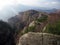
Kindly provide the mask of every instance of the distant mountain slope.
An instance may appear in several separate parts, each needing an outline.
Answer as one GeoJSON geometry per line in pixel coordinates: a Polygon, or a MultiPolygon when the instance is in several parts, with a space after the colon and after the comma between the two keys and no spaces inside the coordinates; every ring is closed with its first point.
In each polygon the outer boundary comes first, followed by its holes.
{"type": "Polygon", "coordinates": [[[36,24],[35,22],[36,22],[37,19],[38,19],[38,21],[42,21],[42,20],[39,20],[39,17],[40,19],[46,20],[43,18],[45,14],[46,16],[48,16],[47,21],[43,21],[43,22],[37,22],[37,24],[36,27],[31,28],[34,29],[34,32],[42,32],[42,30],[44,29],[45,26],[46,26],[49,22],[50,24],[54,24],[56,21],[60,20],[60,14],[59,11],[53,12],[49,14],[44,12],[40,12],[35,10],[28,10],[28,11],[20,12],[18,15],[15,16],[10,18],[8,21],[10,25],[15,26],[17,28],[17,30],[22,30],[25,31],[28,28],[30,29],[31,27],[28,26],[33,23],[32,22],[34,22],[33,24],[34,25],[34,23],[36,24]],[[57,12],[58,12],[58,13],[57,12]],[[43,17],[42,17],[43,16],[43,17]],[[34,28],[35,28],[35,29],[34,28]]]}
{"type": "Polygon", "coordinates": [[[19,37],[22,36],[24,34],[29,32],[42,32],[42,31],[45,32],[47,25],[50,23],[51,25],[55,24],[56,22],[60,20],[60,11],[53,12],[49,14],[44,12],[36,11],[36,10],[27,10],[28,11],[20,12],[20,13],[18,13],[19,14],[8,19],[8,22],[13,27],[16,28],[16,31],[18,35],[17,35],[17,39],[16,39],[18,41],[19,37]],[[47,20],[45,20],[46,18],[44,18],[45,16],[49,16],[47,17],[47,20]],[[39,21],[42,21],[43,18],[43,22],[39,22],[39,21]],[[37,19],[39,19],[37,20],[37,19]],[[44,20],[45,20],[45,21],[44,20]],[[37,21],[38,21],[38,22],[37,21]]]}
{"type": "Polygon", "coordinates": [[[35,10],[43,12],[48,12],[46,13],[53,12],[57,9],[44,8],[45,7],[39,7],[27,6],[19,4],[16,5],[8,5],[3,8],[0,12],[0,19],[4,19],[2,20],[6,21],[10,18],[16,15],[20,12],[23,12],[27,10],[35,10]]]}
{"type": "Polygon", "coordinates": [[[27,11],[21,12],[17,15],[13,17],[12,16],[9,20],[8,18],[8,23],[9,21],[10,25],[15,26],[19,29],[21,29],[21,26],[23,30],[23,27],[27,26],[33,21],[34,21],[43,15],[47,15],[47,13],[41,12],[34,10],[29,10],[27,11]]]}

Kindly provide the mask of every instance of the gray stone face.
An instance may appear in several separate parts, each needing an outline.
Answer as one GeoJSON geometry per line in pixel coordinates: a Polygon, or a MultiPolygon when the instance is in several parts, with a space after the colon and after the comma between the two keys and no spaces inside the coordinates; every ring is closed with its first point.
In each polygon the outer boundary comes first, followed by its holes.
{"type": "Polygon", "coordinates": [[[18,45],[60,45],[60,36],[59,35],[55,35],[47,33],[36,33],[30,32],[26,34],[25,34],[20,38],[19,43],[18,45]]]}

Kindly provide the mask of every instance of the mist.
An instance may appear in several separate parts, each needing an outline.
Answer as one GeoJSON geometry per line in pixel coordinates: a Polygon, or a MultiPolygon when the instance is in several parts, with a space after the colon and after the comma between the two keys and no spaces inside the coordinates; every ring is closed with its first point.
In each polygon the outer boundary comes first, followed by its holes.
{"type": "Polygon", "coordinates": [[[60,5],[59,7],[60,3],[60,1],[58,0],[57,1],[55,0],[56,1],[52,0],[54,1],[50,0],[52,1],[44,0],[46,1],[42,0],[43,1],[39,0],[15,0],[17,1],[13,0],[5,0],[7,1],[3,0],[2,1],[0,0],[0,20],[7,21],[8,21],[8,19],[14,16],[19,14],[19,12],[20,12],[32,9],[39,10],[39,9],[42,10],[40,9],[44,10],[53,9],[53,8],[60,9],[60,5]],[[24,1],[24,2],[23,3],[23,1],[24,1]],[[33,4],[33,2],[34,2],[34,3],[33,4]]]}
{"type": "Polygon", "coordinates": [[[1,11],[0,9],[0,20],[7,21],[8,21],[8,19],[16,15],[18,15],[18,13],[23,11],[29,9],[28,7],[21,5],[9,5],[5,6],[1,11]],[[23,9],[23,7],[24,7],[24,8],[23,9]]]}

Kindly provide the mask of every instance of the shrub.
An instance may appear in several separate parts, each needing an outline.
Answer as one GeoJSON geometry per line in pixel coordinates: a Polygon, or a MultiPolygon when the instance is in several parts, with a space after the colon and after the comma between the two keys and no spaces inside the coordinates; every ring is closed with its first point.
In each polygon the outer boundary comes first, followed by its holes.
{"type": "Polygon", "coordinates": [[[54,34],[60,35],[60,21],[56,22],[56,23],[52,25],[53,24],[48,24],[46,30],[46,32],[54,34]]]}
{"type": "Polygon", "coordinates": [[[45,15],[41,16],[41,17],[37,19],[37,22],[42,22],[46,21],[48,16],[46,15],[45,15]]]}
{"type": "Polygon", "coordinates": [[[25,31],[25,33],[30,32],[34,32],[35,28],[35,26],[30,26],[32,27],[28,27],[25,31]]]}

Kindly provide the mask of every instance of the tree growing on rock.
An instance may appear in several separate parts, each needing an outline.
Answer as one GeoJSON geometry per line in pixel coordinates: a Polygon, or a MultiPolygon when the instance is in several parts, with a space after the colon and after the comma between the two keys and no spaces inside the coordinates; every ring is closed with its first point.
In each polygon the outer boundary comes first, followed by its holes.
{"type": "Polygon", "coordinates": [[[14,36],[14,32],[12,27],[8,24],[6,22],[0,21],[0,45],[15,45],[14,36]]]}

